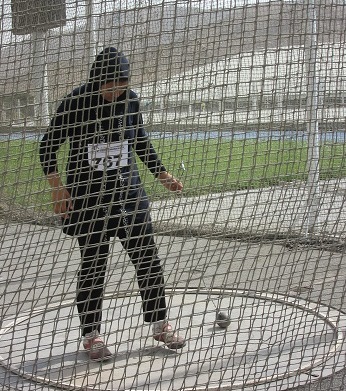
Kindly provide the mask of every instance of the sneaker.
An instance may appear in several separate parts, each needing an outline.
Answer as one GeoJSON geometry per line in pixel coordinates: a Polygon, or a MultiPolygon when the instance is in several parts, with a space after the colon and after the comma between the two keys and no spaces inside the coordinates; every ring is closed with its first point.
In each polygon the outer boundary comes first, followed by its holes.
{"type": "Polygon", "coordinates": [[[85,335],[83,342],[83,346],[85,350],[86,350],[88,354],[90,359],[94,361],[101,361],[106,360],[111,358],[112,354],[108,348],[107,348],[102,340],[99,336],[99,333],[96,331],[93,332],[85,335]]]}
{"type": "Polygon", "coordinates": [[[177,334],[177,333],[173,331],[172,326],[168,323],[164,323],[163,328],[162,326],[162,331],[153,335],[153,337],[156,341],[163,342],[168,348],[173,349],[180,349],[184,347],[186,343],[185,339],[177,334]]]}

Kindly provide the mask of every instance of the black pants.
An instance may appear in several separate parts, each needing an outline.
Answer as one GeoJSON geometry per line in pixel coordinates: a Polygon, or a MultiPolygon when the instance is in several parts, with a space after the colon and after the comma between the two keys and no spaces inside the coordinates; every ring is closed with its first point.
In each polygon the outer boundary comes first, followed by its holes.
{"type": "MultiPolygon", "coordinates": [[[[126,227],[119,218],[119,225],[115,232],[134,265],[141,297],[145,323],[163,320],[166,316],[166,305],[163,272],[157,252],[157,248],[153,238],[151,224],[146,222],[135,223],[126,227]]],[[[82,261],[78,277],[77,290],[77,306],[82,328],[82,336],[95,330],[99,331],[102,318],[102,305],[104,293],[105,274],[110,245],[107,232],[97,232],[78,237],[82,261]]]]}

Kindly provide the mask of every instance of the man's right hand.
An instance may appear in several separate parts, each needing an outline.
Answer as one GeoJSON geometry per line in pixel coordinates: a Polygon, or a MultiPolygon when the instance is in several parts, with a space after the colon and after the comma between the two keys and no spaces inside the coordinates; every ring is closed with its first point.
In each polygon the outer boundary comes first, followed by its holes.
{"type": "Polygon", "coordinates": [[[70,194],[65,187],[60,187],[62,188],[58,188],[52,189],[52,197],[54,213],[59,215],[64,219],[68,219],[69,217],[69,211],[73,210],[73,206],[70,194]]]}
{"type": "Polygon", "coordinates": [[[63,184],[60,175],[56,172],[52,172],[47,175],[47,179],[52,189],[52,196],[53,208],[54,212],[62,217],[62,218],[67,219],[69,218],[69,211],[73,210],[73,206],[70,194],[63,184]]]}

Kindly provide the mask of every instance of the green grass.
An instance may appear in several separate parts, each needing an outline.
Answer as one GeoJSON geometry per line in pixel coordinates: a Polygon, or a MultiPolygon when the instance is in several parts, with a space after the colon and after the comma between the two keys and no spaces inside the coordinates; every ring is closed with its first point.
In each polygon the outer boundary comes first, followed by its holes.
{"type": "MultiPolygon", "coordinates": [[[[221,140],[175,141],[162,139],[154,143],[157,150],[168,170],[181,179],[184,184],[184,195],[190,196],[244,189],[266,187],[285,182],[307,179],[307,164],[308,148],[306,143],[291,141],[221,140]],[[181,161],[184,161],[185,171],[180,170],[181,161]]],[[[0,191],[1,197],[15,203],[45,211],[50,209],[50,191],[42,172],[38,159],[38,143],[33,141],[18,140],[14,141],[0,141],[0,166],[2,177],[0,191]]],[[[320,149],[320,179],[326,179],[346,177],[345,148],[344,144],[325,144],[320,149]]],[[[139,166],[146,189],[152,200],[164,197],[169,197],[169,192],[158,183],[139,161],[139,166]]],[[[65,165],[68,150],[66,146],[59,152],[59,166],[61,171],[65,165]]]]}

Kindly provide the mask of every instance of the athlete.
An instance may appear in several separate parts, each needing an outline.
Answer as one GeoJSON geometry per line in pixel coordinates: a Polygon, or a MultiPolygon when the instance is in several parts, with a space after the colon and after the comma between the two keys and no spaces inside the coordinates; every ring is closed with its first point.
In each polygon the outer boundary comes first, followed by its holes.
{"type": "Polygon", "coordinates": [[[129,88],[130,67],[127,58],[115,48],[110,47],[102,51],[97,57],[91,68],[89,81],[64,98],[40,143],[40,159],[44,172],[51,187],[54,212],[61,215],[64,233],[77,238],[81,255],[81,263],[77,284],[77,307],[79,315],[84,347],[92,360],[108,359],[112,354],[100,337],[106,266],[111,239],[117,235],[135,268],[142,304],[144,320],[152,325],[154,339],[164,343],[171,349],[181,349],[185,344],[185,340],[175,332],[167,320],[167,313],[163,272],[154,239],[147,196],[141,182],[135,159],[135,153],[145,164],[154,176],[169,190],[179,192],[183,189],[182,183],[169,174],[159,158],[144,129],[137,94],[129,88]],[[66,170],[67,178],[65,186],[58,170],[56,153],[67,139],[70,147],[66,170]]]}

